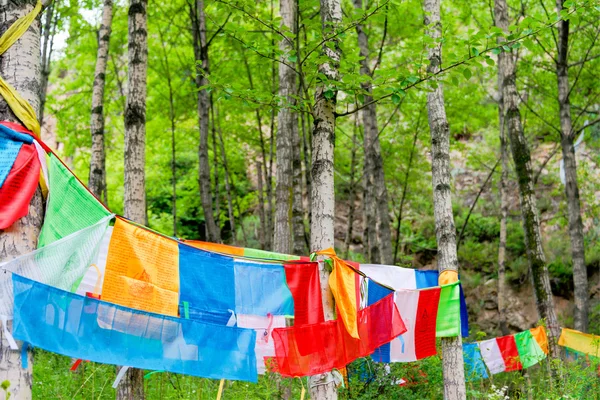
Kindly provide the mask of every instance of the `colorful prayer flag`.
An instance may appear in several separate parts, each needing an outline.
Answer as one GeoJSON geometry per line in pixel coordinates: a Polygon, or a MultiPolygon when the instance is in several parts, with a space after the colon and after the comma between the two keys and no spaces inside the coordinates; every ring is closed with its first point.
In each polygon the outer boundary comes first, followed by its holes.
{"type": "Polygon", "coordinates": [[[492,374],[496,374],[502,372],[507,372],[517,370],[521,370],[522,366],[519,360],[519,355],[516,344],[515,339],[513,335],[506,336],[479,342],[481,353],[486,365],[492,374]]]}
{"type": "Polygon", "coordinates": [[[85,187],[63,164],[55,155],[51,153],[49,165],[49,181],[50,194],[48,199],[44,222],[39,239],[38,247],[42,247],[81,229],[94,224],[103,218],[111,214],[85,187]]]}
{"type": "Polygon", "coordinates": [[[266,360],[270,359],[275,356],[275,348],[274,341],[272,337],[272,331],[276,328],[284,328],[286,325],[286,318],[283,316],[273,316],[275,315],[262,316],[238,314],[237,317],[237,326],[241,328],[248,328],[256,330],[256,340],[255,349],[258,374],[264,374],[266,370],[266,360]]]}
{"type": "Polygon", "coordinates": [[[7,229],[15,222],[28,214],[30,202],[38,186],[40,173],[40,163],[35,145],[23,143],[15,159],[9,172],[0,188],[0,229],[7,229]]]}
{"type": "Polygon", "coordinates": [[[57,289],[13,274],[15,301],[14,336],[37,347],[64,355],[107,364],[126,365],[137,368],[166,371],[215,379],[243,380],[253,382],[257,381],[256,359],[254,350],[256,335],[255,330],[218,325],[154,314],[127,308],[57,289]]]}
{"type": "Polygon", "coordinates": [[[484,363],[481,354],[479,343],[463,343],[463,355],[465,366],[465,377],[467,381],[471,381],[483,378],[488,378],[488,374],[484,363]]]}
{"type": "Polygon", "coordinates": [[[118,217],[113,230],[108,251],[105,276],[101,295],[103,300],[130,308],[174,316],[178,316],[179,288],[179,259],[178,244],[175,240],[167,238],[132,224],[118,217]]]}
{"type": "Polygon", "coordinates": [[[0,275],[0,316],[6,316],[8,320],[12,318],[14,301],[12,287],[11,272],[50,286],[65,290],[76,291],[81,279],[85,275],[97,254],[98,248],[112,216],[109,216],[95,224],[59,240],[45,247],[20,256],[2,265],[3,271],[0,275]]]}
{"type": "MultiPolygon", "coordinates": [[[[528,368],[536,364],[540,361],[546,358],[546,353],[542,349],[532,334],[531,330],[527,330],[514,335],[519,355],[519,359],[522,365],[522,368],[528,368]]],[[[543,333],[542,326],[535,329],[541,329],[543,333]]]]}
{"type": "Polygon", "coordinates": [[[287,284],[292,294],[294,301],[294,324],[299,325],[314,324],[324,322],[324,316],[319,275],[318,264],[310,262],[298,264],[288,264],[284,265],[287,284]]]}
{"type": "Polygon", "coordinates": [[[316,324],[295,326],[287,328],[273,329],[273,337],[275,344],[277,371],[284,376],[293,377],[299,377],[326,372],[335,368],[340,369],[356,359],[371,354],[378,347],[385,343],[389,342],[407,330],[395,305],[393,293],[378,302],[359,311],[357,317],[359,339],[352,337],[341,319],[332,320],[316,324]]]}
{"type": "MultiPolygon", "coordinates": [[[[388,265],[366,264],[360,264],[359,269],[373,280],[386,285],[396,290],[407,289],[424,289],[439,286],[439,272],[435,270],[427,270],[425,271],[388,265]]],[[[465,298],[462,287],[459,282],[458,286],[460,306],[460,331],[463,337],[467,337],[469,332],[468,316],[465,298]]],[[[438,335],[453,334],[452,330],[445,332],[447,327],[441,327],[438,335]]],[[[452,295],[452,300],[456,294],[454,292],[445,294],[452,295]]]]}
{"type": "Polygon", "coordinates": [[[571,329],[563,328],[558,343],[559,345],[575,351],[595,357],[600,357],[600,336],[584,333],[571,329]]]}
{"type": "Polygon", "coordinates": [[[441,289],[439,287],[425,290],[399,290],[395,292],[395,303],[407,329],[405,333],[392,340],[388,347],[384,346],[376,351],[371,358],[378,362],[409,362],[436,355],[436,322],[441,289]]]}

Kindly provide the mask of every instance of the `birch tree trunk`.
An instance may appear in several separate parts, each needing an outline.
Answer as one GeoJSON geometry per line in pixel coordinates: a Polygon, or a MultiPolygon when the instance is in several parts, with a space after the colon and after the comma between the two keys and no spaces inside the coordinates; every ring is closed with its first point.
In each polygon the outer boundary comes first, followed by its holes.
{"type": "MultiPolygon", "coordinates": [[[[560,330],[556,316],[545,255],[543,251],[539,217],[534,190],[530,153],[521,122],[521,117],[518,105],[519,99],[516,84],[516,64],[515,55],[511,52],[501,52],[498,57],[498,65],[505,111],[504,123],[505,123],[509,139],[519,187],[521,210],[525,241],[539,317],[545,319],[548,329],[550,356],[556,359],[559,355],[557,341],[560,330]]],[[[508,10],[506,0],[494,0],[495,25],[508,34],[508,10]]]]}
{"type": "MultiPolygon", "coordinates": [[[[13,44],[0,58],[0,75],[25,99],[31,104],[35,112],[39,115],[40,107],[40,90],[41,80],[40,57],[40,22],[36,19],[22,37],[13,44]]],[[[37,246],[37,240],[43,221],[43,201],[39,188],[31,201],[28,214],[13,224],[10,228],[0,231],[0,263],[6,262],[20,255],[33,251],[37,246]]],[[[32,360],[31,352],[28,353],[28,368],[23,369],[21,365],[21,351],[12,351],[0,329],[0,383],[6,380],[10,382],[9,390],[11,399],[28,400],[32,398],[32,360]]],[[[30,12],[36,4],[36,0],[23,0],[0,3],[0,34],[4,33],[16,20],[30,12]]],[[[19,122],[8,106],[4,99],[0,97],[0,120],[19,122]]],[[[9,323],[9,331],[13,325],[9,323]]]]}
{"type": "Polygon", "coordinates": [[[259,234],[259,238],[261,246],[261,249],[266,250],[266,236],[269,234],[266,232],[267,222],[265,214],[265,202],[264,198],[263,177],[263,169],[260,161],[255,161],[255,165],[257,173],[257,179],[259,202],[259,215],[260,223],[259,234]]]}
{"type": "MultiPolygon", "coordinates": [[[[585,263],[585,254],[583,230],[580,207],[580,201],[574,144],[574,134],[572,124],[569,94],[571,89],[569,85],[568,70],[569,20],[561,20],[558,24],[558,47],[556,68],[561,135],[561,140],[565,177],[565,192],[567,200],[568,216],[573,269],[574,291],[574,300],[575,304],[574,315],[574,321],[575,329],[587,333],[588,325],[588,302],[589,296],[587,271],[585,263]]],[[[557,13],[563,9],[564,0],[556,0],[557,13]]]]}
{"type": "MultiPolygon", "coordinates": [[[[393,264],[393,257],[391,243],[391,239],[387,190],[385,184],[385,177],[378,130],[376,104],[372,102],[372,82],[368,80],[360,84],[367,93],[364,100],[365,104],[369,104],[360,111],[364,129],[364,185],[365,201],[368,235],[367,234],[370,262],[374,263],[393,264]]],[[[356,24],[360,56],[362,57],[360,71],[361,75],[371,77],[372,73],[369,66],[369,47],[367,34],[362,24],[356,24]]],[[[353,0],[355,9],[363,9],[362,0],[353,0]]]]}
{"type": "Polygon", "coordinates": [[[500,202],[500,227],[498,257],[498,290],[497,297],[499,317],[499,327],[503,335],[509,334],[506,318],[506,296],[507,290],[505,276],[506,246],[507,234],[507,227],[508,205],[507,194],[508,160],[505,125],[504,120],[504,101],[502,95],[502,87],[500,75],[498,80],[499,94],[498,104],[499,118],[499,128],[501,161],[501,172],[499,184],[500,202]]]}
{"type": "MultiPolygon", "coordinates": [[[[147,0],[130,0],[128,15],[128,61],[127,92],[125,115],[125,141],[124,200],[124,216],[139,224],[147,224],[145,182],[145,157],[147,74],[148,45],[147,40],[147,0]]],[[[143,369],[129,368],[117,389],[116,398],[120,400],[144,400],[143,369]]]]}
{"type": "MultiPolygon", "coordinates": [[[[342,13],[340,0],[320,0],[320,11],[322,26],[322,37],[327,38],[332,38],[322,45],[322,54],[327,60],[318,66],[318,72],[326,77],[327,81],[318,80],[315,95],[315,103],[313,111],[314,127],[312,145],[312,154],[311,233],[311,251],[316,251],[334,247],[334,212],[335,204],[334,181],[335,112],[337,93],[336,82],[339,76],[339,66],[341,55],[338,36],[334,34],[336,28],[342,21],[342,13]]],[[[311,398],[317,400],[337,399],[337,389],[330,372],[309,377],[309,389],[311,398]]],[[[325,320],[331,320],[335,318],[333,297],[328,283],[329,277],[329,271],[325,268],[325,264],[320,262],[320,278],[325,320]]]]}
{"type": "Polygon", "coordinates": [[[102,17],[100,28],[98,34],[98,45],[97,56],[92,94],[91,125],[90,123],[92,142],[89,179],[89,189],[100,199],[107,203],[106,182],[105,153],[104,118],[104,97],[105,81],[110,39],[113,10],[113,4],[112,0],[104,0],[102,17]]]}
{"type": "MultiPolygon", "coordinates": [[[[281,39],[279,47],[282,52],[279,65],[279,94],[281,105],[278,114],[278,130],[276,138],[276,157],[277,161],[276,176],[275,222],[273,236],[273,251],[288,254],[292,253],[293,240],[292,223],[292,217],[294,197],[294,189],[292,183],[292,164],[294,160],[293,152],[299,151],[299,149],[294,149],[295,139],[297,135],[298,125],[297,116],[292,108],[296,104],[293,96],[297,93],[296,84],[296,75],[293,69],[287,66],[289,56],[294,49],[294,41],[287,39],[281,39]]],[[[295,34],[296,28],[296,16],[297,6],[295,0],[280,0],[281,27],[285,27],[295,34]]]]}
{"type": "Polygon", "coordinates": [[[358,126],[358,118],[356,118],[354,122],[354,127],[352,139],[351,159],[350,170],[350,193],[348,202],[349,206],[347,221],[347,227],[344,245],[344,259],[349,257],[350,246],[352,239],[354,220],[356,196],[356,170],[355,166],[356,162],[358,126]]]}
{"type": "Polygon", "coordinates": [[[293,177],[292,181],[293,191],[292,216],[293,242],[293,254],[300,255],[305,253],[306,246],[305,235],[303,196],[303,179],[302,174],[301,145],[298,127],[297,114],[294,113],[295,124],[293,133],[292,160],[292,165],[293,177]]]}
{"type": "MultiPolygon", "coordinates": [[[[437,260],[440,273],[448,270],[458,272],[458,263],[456,241],[456,230],[452,211],[451,194],[449,127],[446,115],[443,90],[440,81],[427,93],[427,106],[431,140],[432,177],[434,213],[437,245],[438,249],[437,260]]],[[[458,337],[441,339],[445,400],[466,399],[466,393],[462,347],[462,338],[458,337]]],[[[430,64],[427,71],[431,74],[438,72],[441,68],[442,61],[441,56],[442,52],[440,10],[440,0],[425,0],[424,5],[426,34],[432,38],[433,42],[428,49],[428,57],[430,64]]]]}
{"type": "Polygon", "coordinates": [[[194,38],[194,48],[197,65],[196,78],[196,85],[199,90],[197,94],[198,113],[200,132],[200,137],[198,153],[199,157],[199,182],[201,199],[206,225],[206,233],[207,241],[212,242],[220,242],[220,234],[214,218],[212,201],[210,171],[208,147],[209,125],[209,95],[205,89],[199,89],[208,84],[207,76],[209,73],[209,63],[207,42],[206,35],[206,26],[203,0],[197,0],[195,14],[191,16],[193,20],[194,38]]]}
{"type": "MultiPolygon", "coordinates": [[[[225,182],[226,192],[228,204],[228,213],[232,234],[233,244],[237,246],[237,236],[235,218],[233,208],[233,196],[232,198],[233,181],[229,169],[227,159],[222,132],[220,125],[220,119],[218,109],[216,110],[217,118],[218,134],[219,138],[220,148],[221,153],[223,162],[223,166],[225,171],[225,182]]],[[[240,225],[244,224],[241,220],[241,213],[240,215],[240,225]]]]}

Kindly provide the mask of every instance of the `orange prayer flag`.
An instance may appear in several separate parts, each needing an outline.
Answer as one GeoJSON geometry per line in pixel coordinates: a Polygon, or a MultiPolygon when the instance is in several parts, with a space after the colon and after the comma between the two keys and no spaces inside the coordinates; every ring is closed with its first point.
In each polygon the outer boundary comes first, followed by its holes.
{"type": "Polygon", "coordinates": [[[179,254],[177,242],[132,224],[117,217],[108,251],[106,269],[101,298],[105,301],[136,309],[172,316],[178,316],[179,282],[179,254]]]}
{"type": "Polygon", "coordinates": [[[531,334],[545,354],[548,354],[549,350],[548,345],[548,339],[545,330],[543,326],[538,326],[538,327],[530,329],[531,334]]]}
{"type": "Polygon", "coordinates": [[[355,277],[356,273],[346,262],[338,258],[333,247],[322,251],[317,251],[316,254],[330,257],[333,262],[333,270],[329,278],[329,285],[335,299],[340,318],[343,322],[346,329],[353,338],[359,339],[357,320],[356,287],[356,281],[355,277]]]}

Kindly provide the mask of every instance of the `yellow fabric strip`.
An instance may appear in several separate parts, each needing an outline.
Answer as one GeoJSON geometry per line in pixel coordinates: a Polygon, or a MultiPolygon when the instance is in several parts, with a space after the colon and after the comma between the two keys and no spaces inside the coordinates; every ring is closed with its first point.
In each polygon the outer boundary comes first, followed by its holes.
{"type": "MultiPolygon", "coordinates": [[[[10,84],[0,77],[0,96],[2,96],[18,119],[22,122],[25,127],[33,132],[39,137],[40,135],[40,126],[35,113],[31,104],[20,95],[10,84]]],[[[0,38],[0,55],[4,53],[11,46],[24,34],[40,12],[43,4],[38,0],[37,4],[31,12],[24,16],[16,20],[0,38]]]]}
{"type": "Polygon", "coordinates": [[[329,278],[329,285],[335,300],[339,313],[341,319],[349,334],[354,338],[359,339],[357,320],[355,272],[346,262],[338,258],[333,248],[319,251],[315,254],[330,257],[333,262],[333,270],[329,278]]]}
{"type": "Polygon", "coordinates": [[[576,351],[596,357],[600,357],[600,336],[597,336],[580,332],[572,329],[562,328],[562,332],[558,342],[559,345],[565,347],[572,349],[576,351]]]}

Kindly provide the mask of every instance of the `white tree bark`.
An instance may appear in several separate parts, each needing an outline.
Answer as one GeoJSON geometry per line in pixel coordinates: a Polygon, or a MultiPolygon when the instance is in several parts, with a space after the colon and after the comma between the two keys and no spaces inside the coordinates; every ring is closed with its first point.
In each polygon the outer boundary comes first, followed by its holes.
{"type": "MultiPolygon", "coordinates": [[[[19,40],[14,43],[0,58],[0,75],[20,93],[32,106],[35,112],[39,115],[40,103],[41,70],[40,65],[40,23],[38,18],[30,27],[19,40]]],[[[7,261],[25,253],[33,251],[37,246],[37,240],[43,220],[43,204],[41,192],[38,188],[30,204],[28,215],[16,222],[9,228],[0,232],[0,263],[7,261]]],[[[9,390],[11,399],[28,400],[32,398],[32,354],[28,352],[28,369],[22,369],[20,351],[12,351],[0,329],[0,383],[6,380],[10,382],[9,390]]],[[[4,33],[16,20],[30,12],[36,4],[36,0],[22,0],[0,3],[0,32],[4,33]]],[[[4,99],[0,98],[0,120],[19,122],[10,109],[4,99]]],[[[0,390],[0,399],[4,399],[5,393],[0,390]]],[[[8,328],[12,330],[11,323],[8,328]]]]}
{"type": "MultiPolygon", "coordinates": [[[[323,44],[322,53],[328,60],[318,67],[318,71],[326,77],[328,81],[319,81],[315,93],[315,105],[313,111],[314,125],[312,145],[312,156],[311,231],[311,251],[316,251],[334,247],[334,208],[335,204],[334,183],[335,110],[337,95],[337,89],[335,85],[339,75],[338,71],[341,55],[338,37],[333,35],[336,26],[342,22],[342,13],[340,0],[320,0],[320,10],[322,25],[322,33],[325,38],[334,36],[329,41],[329,46],[323,44]]],[[[337,389],[330,373],[309,377],[309,389],[311,398],[320,400],[337,399],[337,389]]],[[[332,294],[329,288],[329,272],[321,262],[320,276],[325,320],[334,319],[334,303],[332,294]]]]}
{"type": "MultiPolygon", "coordinates": [[[[580,207],[580,198],[577,177],[577,170],[574,143],[575,136],[573,130],[569,95],[571,88],[569,84],[568,71],[569,20],[563,20],[558,23],[558,47],[556,68],[561,135],[561,139],[565,176],[565,193],[567,200],[569,231],[573,268],[574,292],[574,325],[577,330],[587,333],[588,325],[588,309],[589,295],[587,271],[585,261],[585,253],[583,229],[580,207]]],[[[556,0],[557,13],[563,9],[564,0],[556,0]]]]}
{"type": "MultiPolygon", "coordinates": [[[[458,263],[456,243],[456,230],[452,211],[450,161],[449,128],[445,110],[443,90],[440,81],[427,95],[427,106],[431,140],[432,156],[432,177],[434,212],[437,244],[438,248],[437,260],[440,273],[447,270],[458,271],[458,263]]],[[[462,347],[462,340],[459,336],[454,338],[442,338],[442,356],[445,400],[466,399],[466,393],[462,347]]],[[[434,40],[428,50],[428,58],[430,62],[428,73],[435,73],[440,70],[442,61],[441,56],[442,45],[441,40],[440,0],[425,0],[424,5],[426,33],[434,40]]]]}
{"type": "Polygon", "coordinates": [[[112,0],[104,0],[102,17],[100,28],[98,34],[98,47],[92,95],[91,130],[92,142],[89,181],[89,189],[107,204],[106,181],[105,156],[104,115],[103,109],[104,105],[104,93],[106,72],[113,11],[113,4],[112,0]]]}
{"type": "MultiPolygon", "coordinates": [[[[130,0],[128,16],[128,39],[129,43],[128,60],[127,95],[125,113],[125,143],[124,200],[124,216],[140,224],[147,224],[145,182],[145,157],[147,73],[148,46],[147,41],[147,0],[130,0]]],[[[129,368],[117,389],[116,398],[120,400],[144,400],[143,370],[129,368]]]]}
{"type": "MultiPolygon", "coordinates": [[[[292,172],[293,152],[300,149],[293,149],[294,141],[294,136],[297,136],[297,116],[291,107],[295,106],[295,100],[293,96],[297,94],[296,83],[296,74],[293,69],[284,64],[289,64],[288,58],[294,49],[294,40],[282,39],[279,46],[282,53],[279,65],[279,94],[281,101],[278,117],[278,129],[276,139],[276,157],[277,161],[276,176],[275,222],[273,235],[273,251],[288,254],[292,253],[293,244],[292,213],[294,194],[292,182],[292,172]]],[[[297,6],[295,0],[280,0],[281,27],[287,27],[293,34],[296,30],[296,16],[297,6]]]]}
{"type": "Polygon", "coordinates": [[[147,0],[130,0],[128,24],[129,38],[127,89],[127,96],[125,112],[125,160],[124,183],[124,215],[128,218],[144,225],[147,221],[146,210],[145,176],[146,102],[147,59],[148,55],[147,36],[147,0]]]}
{"type": "Polygon", "coordinates": [[[507,228],[508,207],[507,188],[507,181],[509,164],[507,151],[506,134],[504,119],[504,102],[502,96],[501,81],[500,76],[498,80],[499,88],[499,98],[498,103],[500,140],[501,164],[501,174],[499,183],[500,203],[500,227],[498,257],[498,290],[497,297],[499,317],[499,326],[501,332],[504,336],[509,334],[506,318],[506,296],[507,292],[505,276],[506,250],[507,228]]]}
{"type": "MultiPolygon", "coordinates": [[[[530,151],[524,133],[519,108],[519,97],[516,86],[516,64],[515,55],[511,52],[501,52],[498,58],[498,65],[505,111],[504,121],[509,139],[519,187],[521,211],[527,252],[538,312],[541,318],[545,318],[548,329],[550,356],[554,358],[560,357],[557,342],[560,329],[556,316],[545,255],[543,250],[539,217],[533,185],[530,151]]],[[[494,7],[495,25],[508,34],[508,10],[506,0],[494,0],[494,7]]]]}

